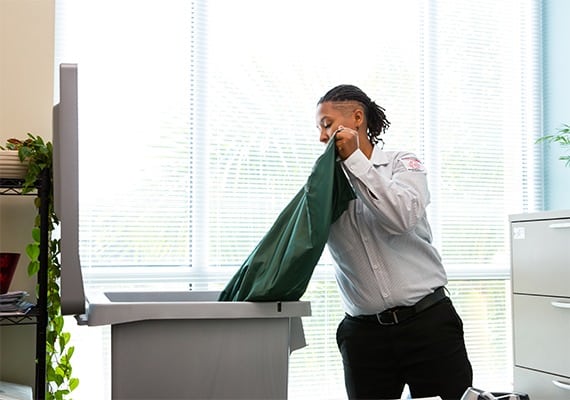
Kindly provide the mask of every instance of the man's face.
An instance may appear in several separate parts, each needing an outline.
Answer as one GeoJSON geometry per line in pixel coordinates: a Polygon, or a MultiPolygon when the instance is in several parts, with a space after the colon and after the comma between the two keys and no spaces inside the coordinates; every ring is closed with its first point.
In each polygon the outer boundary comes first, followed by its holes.
{"type": "Polygon", "coordinates": [[[329,102],[323,102],[317,106],[316,117],[317,128],[320,134],[319,140],[323,143],[326,144],[340,125],[354,129],[354,120],[352,117],[353,113],[349,110],[353,108],[350,104],[346,104],[329,102]]]}

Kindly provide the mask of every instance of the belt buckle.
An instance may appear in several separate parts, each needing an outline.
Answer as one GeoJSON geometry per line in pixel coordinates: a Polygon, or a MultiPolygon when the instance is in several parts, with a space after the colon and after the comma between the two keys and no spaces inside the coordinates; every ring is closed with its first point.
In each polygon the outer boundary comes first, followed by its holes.
{"type": "Polygon", "coordinates": [[[398,319],[397,314],[395,310],[388,310],[390,311],[385,311],[381,313],[376,314],[376,317],[380,325],[387,326],[398,324],[398,319]],[[387,314],[392,316],[392,321],[386,322],[382,321],[382,314],[387,314]]]}

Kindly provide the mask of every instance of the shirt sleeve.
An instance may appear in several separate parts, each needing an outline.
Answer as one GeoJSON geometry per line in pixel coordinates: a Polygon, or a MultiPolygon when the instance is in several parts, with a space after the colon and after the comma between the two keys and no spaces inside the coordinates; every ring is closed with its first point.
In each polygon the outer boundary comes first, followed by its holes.
{"type": "Polygon", "coordinates": [[[425,215],[426,208],[429,203],[429,192],[427,182],[427,175],[424,167],[414,154],[401,152],[388,159],[388,164],[375,165],[359,149],[342,163],[354,188],[357,195],[380,221],[385,229],[392,234],[402,234],[413,229],[421,218],[425,215]]]}

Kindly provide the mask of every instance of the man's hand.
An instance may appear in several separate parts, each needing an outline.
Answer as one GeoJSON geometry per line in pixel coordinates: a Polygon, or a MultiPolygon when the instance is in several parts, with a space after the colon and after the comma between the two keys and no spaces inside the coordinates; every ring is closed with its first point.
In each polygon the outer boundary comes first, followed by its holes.
{"type": "Polygon", "coordinates": [[[359,143],[358,132],[352,129],[343,126],[339,126],[334,135],[335,143],[337,150],[338,155],[343,161],[347,158],[355,151],[359,148],[359,143]]]}

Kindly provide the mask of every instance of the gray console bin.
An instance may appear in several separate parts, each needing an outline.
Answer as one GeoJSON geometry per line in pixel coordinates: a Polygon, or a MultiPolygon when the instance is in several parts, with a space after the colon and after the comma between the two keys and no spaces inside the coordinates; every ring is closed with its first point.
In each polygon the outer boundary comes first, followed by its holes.
{"type": "Polygon", "coordinates": [[[310,302],[217,302],[218,292],[111,292],[102,294],[89,303],[86,314],[78,318],[80,324],[92,326],[111,325],[112,355],[112,396],[113,400],[174,399],[287,399],[289,353],[306,345],[300,316],[310,316],[310,302]]]}

